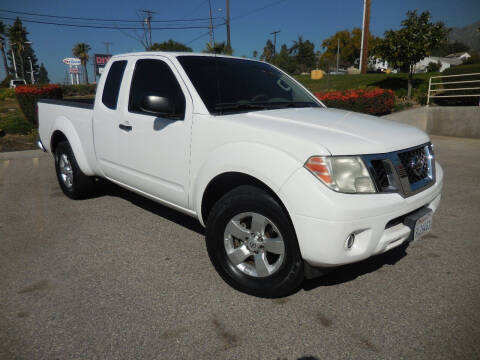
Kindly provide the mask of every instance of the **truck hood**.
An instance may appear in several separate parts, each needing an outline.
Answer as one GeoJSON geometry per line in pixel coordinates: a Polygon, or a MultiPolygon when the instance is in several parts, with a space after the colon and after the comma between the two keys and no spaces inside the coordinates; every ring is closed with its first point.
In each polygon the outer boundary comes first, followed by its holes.
{"type": "Polygon", "coordinates": [[[383,153],[404,149],[428,142],[430,138],[423,131],[411,126],[373,116],[335,109],[319,108],[292,108],[252,112],[225,116],[256,128],[260,131],[277,132],[304,141],[321,146],[327,150],[333,155],[347,155],[383,153]]]}

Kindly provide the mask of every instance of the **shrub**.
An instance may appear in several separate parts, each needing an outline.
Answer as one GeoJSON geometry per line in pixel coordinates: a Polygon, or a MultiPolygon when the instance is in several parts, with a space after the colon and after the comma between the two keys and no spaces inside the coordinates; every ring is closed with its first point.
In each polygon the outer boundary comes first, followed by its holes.
{"type": "MultiPolygon", "coordinates": [[[[478,97],[438,98],[433,98],[432,100],[436,105],[451,106],[475,106],[479,104],[480,96],[480,89],[474,89],[472,90],[467,90],[436,92],[435,95],[457,95],[478,94],[478,97]]],[[[463,65],[451,67],[445,70],[441,75],[457,75],[475,73],[480,73],[480,64],[472,64],[470,65],[463,65]]],[[[480,80],[480,75],[476,75],[474,76],[460,76],[452,78],[443,78],[442,82],[480,80]]],[[[443,86],[448,89],[478,87],[479,82],[475,82],[471,83],[449,84],[443,86]]],[[[433,89],[440,89],[440,86],[434,86],[433,89]]],[[[433,79],[437,81],[439,79],[433,79]]]]}
{"type": "Polygon", "coordinates": [[[37,101],[41,99],[62,99],[62,92],[60,86],[55,84],[50,84],[48,85],[31,85],[19,86],[15,88],[15,92],[17,97],[18,102],[22,111],[29,122],[34,125],[37,125],[38,123],[36,108],[37,101]]]}
{"type": "Polygon", "coordinates": [[[14,79],[15,78],[11,75],[7,75],[0,83],[0,88],[9,88],[10,84],[10,81],[14,79]]]}
{"type": "Polygon", "coordinates": [[[81,84],[77,85],[61,85],[62,92],[64,97],[73,96],[77,96],[94,95],[96,90],[96,85],[94,84],[81,84]]]}
{"type": "Polygon", "coordinates": [[[8,88],[4,89],[0,89],[0,100],[4,100],[8,98],[13,98],[15,97],[15,93],[14,89],[11,89],[8,88]]]}
{"type": "Polygon", "coordinates": [[[431,62],[427,65],[426,72],[429,73],[436,72],[440,71],[441,65],[440,61],[436,62],[431,62]]]}
{"type": "Polygon", "coordinates": [[[342,109],[374,115],[381,115],[391,113],[395,104],[395,97],[393,91],[377,88],[372,89],[354,89],[343,91],[338,91],[319,93],[314,93],[323,103],[329,107],[342,109]]]}

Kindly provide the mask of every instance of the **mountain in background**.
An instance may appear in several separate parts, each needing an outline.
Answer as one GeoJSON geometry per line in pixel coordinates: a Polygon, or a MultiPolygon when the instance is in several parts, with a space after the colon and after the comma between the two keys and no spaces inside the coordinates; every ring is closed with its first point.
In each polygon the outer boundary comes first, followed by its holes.
{"type": "Polygon", "coordinates": [[[452,28],[452,29],[448,37],[450,42],[458,41],[463,43],[469,46],[471,50],[476,51],[480,51],[480,33],[478,30],[480,27],[480,20],[470,25],[462,28],[452,28]]]}

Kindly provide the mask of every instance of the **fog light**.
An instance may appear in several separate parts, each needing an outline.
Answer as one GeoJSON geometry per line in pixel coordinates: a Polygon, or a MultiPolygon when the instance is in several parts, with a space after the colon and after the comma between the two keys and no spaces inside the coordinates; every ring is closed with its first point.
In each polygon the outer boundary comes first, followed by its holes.
{"type": "Polygon", "coordinates": [[[349,249],[353,246],[355,239],[355,234],[353,233],[348,236],[346,244],[347,244],[347,248],[349,249]]]}

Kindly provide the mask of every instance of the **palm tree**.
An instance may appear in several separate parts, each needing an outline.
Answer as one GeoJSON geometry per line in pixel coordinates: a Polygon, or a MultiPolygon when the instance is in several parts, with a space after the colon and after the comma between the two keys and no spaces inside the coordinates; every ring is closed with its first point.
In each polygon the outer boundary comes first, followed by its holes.
{"type": "Polygon", "coordinates": [[[84,71],[85,82],[88,84],[89,83],[88,79],[87,64],[89,57],[88,53],[91,49],[89,45],[85,43],[77,43],[72,50],[73,55],[78,58],[79,58],[83,67],[84,71]]]}
{"type": "Polygon", "coordinates": [[[23,53],[25,49],[25,45],[27,38],[28,33],[22,24],[21,20],[17,17],[13,24],[14,25],[9,26],[8,31],[8,35],[11,47],[13,47],[15,53],[16,49],[16,55],[21,63],[19,65],[17,62],[17,73],[21,73],[23,80],[25,77],[25,70],[23,53]]]}

